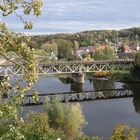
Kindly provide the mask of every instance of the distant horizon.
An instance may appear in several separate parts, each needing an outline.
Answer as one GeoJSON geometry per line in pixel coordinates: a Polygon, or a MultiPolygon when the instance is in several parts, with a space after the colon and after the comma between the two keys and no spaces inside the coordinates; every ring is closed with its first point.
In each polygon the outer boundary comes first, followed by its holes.
{"type": "Polygon", "coordinates": [[[44,35],[51,35],[64,34],[75,34],[84,32],[93,31],[109,31],[110,30],[110,31],[114,30],[115,31],[119,31],[127,29],[140,28],[140,26],[131,26],[133,27],[129,27],[117,29],[98,29],[96,30],[97,29],[85,30],[77,32],[59,32],[55,33],[57,32],[51,33],[53,32],[49,33],[48,32],[40,33],[36,34],[32,32],[20,32],[30,36],[44,35]]]}
{"type": "MultiPolygon", "coordinates": [[[[117,30],[134,27],[140,27],[140,14],[139,9],[140,1],[138,0],[93,0],[75,0],[68,1],[66,0],[43,0],[44,2],[42,10],[42,15],[38,17],[37,18],[32,15],[28,16],[24,16],[25,20],[32,20],[35,27],[31,30],[25,30],[23,29],[23,25],[19,19],[15,15],[11,15],[7,17],[2,17],[4,16],[0,15],[0,21],[4,21],[4,22],[8,23],[10,30],[16,32],[22,32],[34,35],[43,34],[48,34],[69,33],[73,33],[85,31],[90,30],[117,30]]],[[[19,15],[20,13],[22,11],[19,11],[19,15]]]]}

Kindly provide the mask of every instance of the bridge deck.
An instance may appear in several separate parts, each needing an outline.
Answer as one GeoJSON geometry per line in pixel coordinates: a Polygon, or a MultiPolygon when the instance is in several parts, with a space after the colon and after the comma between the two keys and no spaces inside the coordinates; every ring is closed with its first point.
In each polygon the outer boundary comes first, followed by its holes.
{"type": "MultiPolygon", "coordinates": [[[[38,64],[36,69],[38,74],[58,74],[75,73],[80,73],[85,72],[83,73],[91,72],[106,71],[123,70],[129,70],[133,67],[134,63],[134,61],[132,60],[119,60],[117,61],[96,61],[90,62],[92,61],[87,62],[77,61],[65,61],[49,63],[42,63],[38,64]]],[[[26,71],[22,68],[18,66],[11,64],[7,65],[2,64],[4,65],[0,65],[0,76],[9,75],[7,76],[16,75],[23,75],[25,72],[26,71]]]]}

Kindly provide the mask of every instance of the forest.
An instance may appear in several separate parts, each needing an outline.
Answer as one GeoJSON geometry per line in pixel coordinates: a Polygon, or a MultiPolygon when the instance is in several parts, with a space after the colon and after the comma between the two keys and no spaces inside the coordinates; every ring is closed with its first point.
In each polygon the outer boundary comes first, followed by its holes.
{"type": "Polygon", "coordinates": [[[30,47],[33,48],[40,49],[45,49],[45,45],[43,44],[46,44],[46,46],[53,45],[59,45],[60,43],[61,42],[66,43],[67,41],[67,45],[73,47],[78,47],[95,46],[100,44],[104,44],[107,42],[116,43],[120,42],[127,43],[131,45],[133,45],[139,43],[140,43],[140,27],[134,27],[129,29],[115,30],[102,30],[86,31],[78,33],[69,34],[65,33],[56,34],[48,35],[41,35],[31,36],[30,47]],[[44,45],[44,48],[43,47],[44,45]]]}
{"type": "Polygon", "coordinates": [[[96,48],[99,46],[103,45],[114,46],[120,46],[124,44],[128,44],[130,46],[135,46],[138,44],[140,44],[140,27],[134,27],[129,29],[115,30],[101,30],[85,31],[77,33],[70,34],[66,33],[55,34],[49,35],[37,35],[31,36],[31,40],[29,43],[30,48],[34,48],[38,53],[40,52],[46,54],[51,54],[52,52],[58,56],[58,59],[68,59],[68,60],[73,58],[73,56],[72,52],[74,52],[78,49],[82,47],[94,46],[96,48]],[[68,56],[68,58],[65,57],[68,56]]]}

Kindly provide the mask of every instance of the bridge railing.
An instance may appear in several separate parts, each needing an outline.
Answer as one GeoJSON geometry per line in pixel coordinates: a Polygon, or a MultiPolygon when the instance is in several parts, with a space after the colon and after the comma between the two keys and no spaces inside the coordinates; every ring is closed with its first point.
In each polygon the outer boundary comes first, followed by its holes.
{"type": "Polygon", "coordinates": [[[126,62],[134,62],[134,59],[128,59],[126,60],[122,59],[119,59],[115,60],[92,60],[88,61],[80,60],[72,60],[68,61],[64,60],[50,61],[46,61],[39,63],[42,64],[75,64],[82,63],[80,64],[87,63],[111,63],[126,62]]]}
{"type": "MultiPolygon", "coordinates": [[[[130,69],[134,64],[135,63],[131,60],[123,61],[125,60],[120,60],[118,61],[100,61],[88,62],[74,61],[66,62],[66,61],[54,63],[46,63],[38,64],[37,67],[37,73],[40,74],[61,74],[70,73],[74,73],[85,72],[83,73],[92,72],[105,71],[122,70],[130,70],[130,69]]],[[[9,76],[14,75],[20,75],[24,74],[24,69],[18,66],[13,64],[7,64],[9,65],[4,64],[6,65],[0,65],[0,76],[4,76],[5,75],[9,76]]]]}

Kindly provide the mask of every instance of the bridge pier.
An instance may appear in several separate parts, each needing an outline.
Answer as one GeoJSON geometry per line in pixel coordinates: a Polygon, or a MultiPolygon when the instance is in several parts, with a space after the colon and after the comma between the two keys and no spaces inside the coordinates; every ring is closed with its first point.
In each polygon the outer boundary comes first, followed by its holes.
{"type": "Polygon", "coordinates": [[[83,73],[73,73],[69,76],[68,77],[69,79],[76,83],[84,84],[85,76],[85,74],[83,73]]]}

